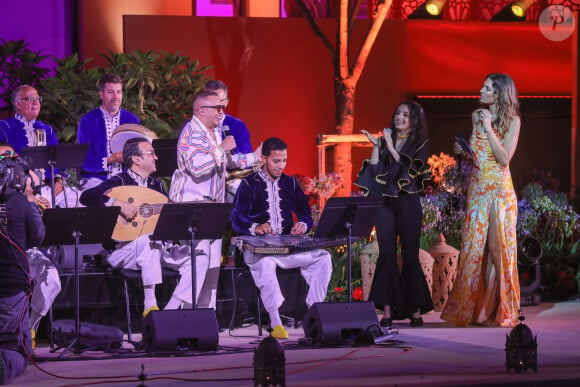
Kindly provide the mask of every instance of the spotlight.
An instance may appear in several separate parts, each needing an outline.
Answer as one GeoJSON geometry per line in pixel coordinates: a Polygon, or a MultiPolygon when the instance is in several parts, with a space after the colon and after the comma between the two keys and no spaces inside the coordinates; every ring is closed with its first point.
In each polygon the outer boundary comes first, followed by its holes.
{"type": "Polygon", "coordinates": [[[497,13],[490,19],[493,21],[525,21],[528,8],[537,0],[518,0],[513,2],[505,7],[497,13]]]}
{"type": "Polygon", "coordinates": [[[410,19],[441,19],[442,15],[442,10],[447,1],[448,0],[427,0],[412,12],[408,17],[410,19]]]}

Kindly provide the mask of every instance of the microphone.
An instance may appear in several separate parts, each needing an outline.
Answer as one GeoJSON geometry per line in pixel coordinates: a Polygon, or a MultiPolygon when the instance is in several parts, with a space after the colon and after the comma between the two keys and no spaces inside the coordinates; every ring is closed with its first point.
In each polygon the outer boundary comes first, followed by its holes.
{"type": "Polygon", "coordinates": [[[222,128],[223,132],[226,137],[230,135],[230,129],[228,125],[223,125],[222,128]]]}

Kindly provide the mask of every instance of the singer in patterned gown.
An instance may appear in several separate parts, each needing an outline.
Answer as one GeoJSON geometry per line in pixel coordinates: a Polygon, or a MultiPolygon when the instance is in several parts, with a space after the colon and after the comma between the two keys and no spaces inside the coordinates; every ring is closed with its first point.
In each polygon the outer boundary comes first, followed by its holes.
{"type": "MultiPolygon", "coordinates": [[[[473,159],[474,167],[470,178],[458,273],[441,318],[459,326],[478,324],[489,326],[512,326],[517,323],[519,314],[520,291],[517,267],[517,241],[516,237],[517,201],[510,174],[509,163],[516,150],[520,129],[519,105],[515,86],[511,78],[504,74],[489,74],[480,92],[480,108],[472,113],[473,128],[470,143],[474,155],[473,159]]],[[[460,154],[464,150],[456,143],[455,151],[460,154]]]]}

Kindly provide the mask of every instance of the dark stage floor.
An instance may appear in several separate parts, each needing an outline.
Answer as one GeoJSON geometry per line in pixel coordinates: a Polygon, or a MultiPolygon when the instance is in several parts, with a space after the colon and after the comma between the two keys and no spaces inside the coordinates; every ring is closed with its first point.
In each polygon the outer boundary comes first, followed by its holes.
{"type": "MultiPolygon", "coordinates": [[[[510,328],[486,328],[482,327],[454,328],[439,318],[440,313],[432,312],[424,316],[425,324],[422,328],[411,328],[408,321],[398,322],[399,333],[389,341],[378,345],[355,345],[340,347],[310,347],[301,345],[298,340],[304,336],[303,328],[289,329],[290,339],[281,341],[285,349],[286,363],[286,384],[290,386],[335,386],[408,385],[434,386],[449,385],[519,385],[580,386],[580,300],[555,303],[544,303],[524,308],[527,324],[538,338],[538,373],[529,370],[518,374],[514,370],[506,374],[505,355],[506,335],[510,333],[510,328]]],[[[99,351],[87,352],[81,355],[68,354],[56,362],[59,352],[50,355],[47,343],[39,343],[36,353],[38,366],[31,365],[23,376],[13,381],[12,385],[31,386],[78,386],[83,385],[140,386],[138,377],[143,366],[147,386],[170,386],[185,385],[196,381],[200,385],[253,386],[253,351],[260,339],[254,326],[221,332],[219,336],[219,349],[215,351],[166,356],[152,356],[135,350],[127,343],[116,355],[99,351]]]]}

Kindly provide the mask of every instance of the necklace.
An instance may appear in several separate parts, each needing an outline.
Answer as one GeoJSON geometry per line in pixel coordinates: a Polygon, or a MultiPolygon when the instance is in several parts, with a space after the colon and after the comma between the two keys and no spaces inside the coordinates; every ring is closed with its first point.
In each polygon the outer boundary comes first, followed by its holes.
{"type": "Polygon", "coordinates": [[[398,140],[402,140],[407,139],[410,135],[410,133],[405,133],[407,134],[397,134],[397,138],[398,140]]]}

